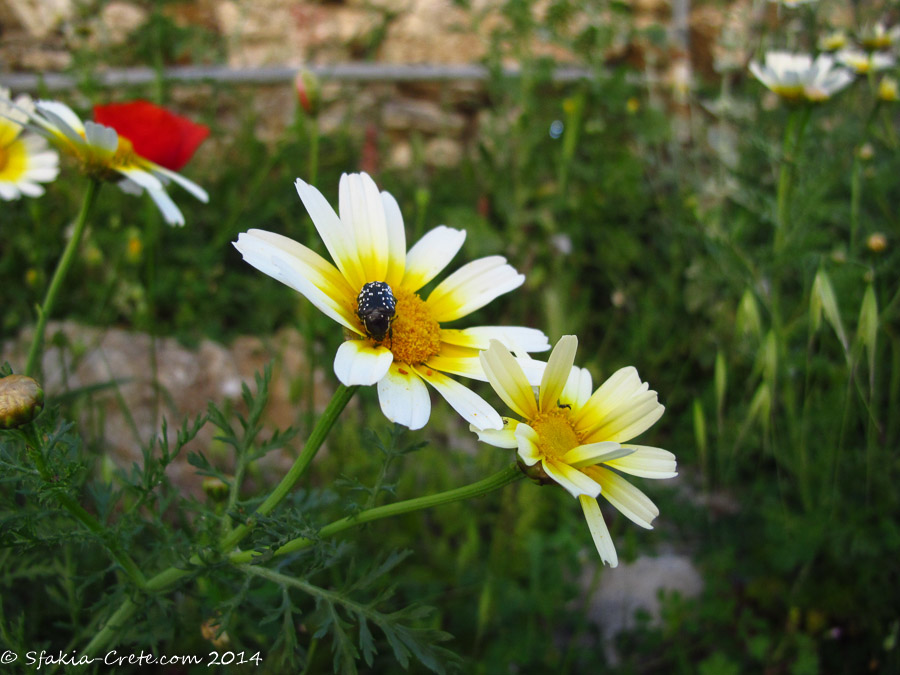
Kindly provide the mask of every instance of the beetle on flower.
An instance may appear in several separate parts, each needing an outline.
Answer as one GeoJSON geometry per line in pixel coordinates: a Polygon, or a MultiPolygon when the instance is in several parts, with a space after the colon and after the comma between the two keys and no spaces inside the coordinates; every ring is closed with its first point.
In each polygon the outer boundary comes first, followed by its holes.
{"type": "Polygon", "coordinates": [[[442,324],[462,318],[524,283],[524,278],[499,255],[471,261],[442,281],[423,299],[419,291],[436,277],[460,250],[466,232],[440,225],[426,234],[407,252],[403,219],[397,201],[387,192],[379,192],[373,180],[365,173],[341,176],[338,216],[318,190],[298,178],[296,188],[332,258],[334,265],[302,244],[274,233],[254,229],[239,235],[235,246],[249,264],[300,292],[326,315],[344,327],[349,338],[338,348],[333,369],[344,386],[377,384],[380,405],[387,418],[415,430],[424,426],[429,419],[431,405],[425,382],[435,388],[466,420],[478,428],[501,428],[500,415],[482,398],[447,374],[485,380],[478,356],[493,338],[520,352],[537,352],[550,348],[542,331],[523,327],[486,326],[460,329],[445,328],[442,324]]]}

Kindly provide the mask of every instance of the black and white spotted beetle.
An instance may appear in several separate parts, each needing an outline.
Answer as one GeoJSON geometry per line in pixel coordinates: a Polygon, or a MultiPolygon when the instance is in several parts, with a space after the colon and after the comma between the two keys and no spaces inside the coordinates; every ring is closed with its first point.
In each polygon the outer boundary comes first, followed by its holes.
{"type": "Polygon", "coordinates": [[[386,282],[368,282],[362,288],[357,299],[357,315],[365,329],[367,336],[378,342],[384,341],[386,335],[392,335],[391,325],[395,317],[396,305],[396,300],[390,287],[386,282]]]}

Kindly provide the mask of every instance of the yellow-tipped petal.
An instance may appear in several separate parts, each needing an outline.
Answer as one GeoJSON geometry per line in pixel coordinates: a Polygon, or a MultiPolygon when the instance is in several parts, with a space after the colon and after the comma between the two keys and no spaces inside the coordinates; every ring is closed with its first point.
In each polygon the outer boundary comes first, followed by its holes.
{"type": "Polygon", "coordinates": [[[465,231],[451,228],[441,225],[426,233],[419,241],[414,244],[407,254],[405,269],[402,285],[413,291],[417,291],[431,280],[446,267],[462,246],[466,236],[465,231]]]}
{"type": "Polygon", "coordinates": [[[523,418],[532,419],[538,412],[533,390],[519,364],[506,348],[496,341],[491,341],[490,348],[482,352],[480,357],[483,369],[489,381],[497,394],[509,407],[523,418]]]}
{"type": "Polygon", "coordinates": [[[352,234],[365,282],[382,281],[386,280],[389,263],[389,246],[388,233],[382,198],[373,180],[365,173],[358,174],[343,174],[340,181],[339,192],[340,219],[352,234]]]}
{"type": "Polygon", "coordinates": [[[608,563],[611,567],[615,567],[619,564],[615,547],[596,499],[582,495],[579,500],[596,548],[603,562],[608,563]]]}
{"type": "Polygon", "coordinates": [[[539,407],[541,411],[548,411],[556,408],[573,366],[578,342],[574,335],[567,335],[560,339],[552,351],[542,378],[539,391],[539,407]]]}

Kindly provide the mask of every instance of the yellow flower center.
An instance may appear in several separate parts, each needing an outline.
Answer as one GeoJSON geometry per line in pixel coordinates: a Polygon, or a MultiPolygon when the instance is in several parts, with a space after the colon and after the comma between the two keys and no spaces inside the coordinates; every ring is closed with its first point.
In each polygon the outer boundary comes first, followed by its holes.
{"type": "Polygon", "coordinates": [[[1,175],[6,166],[9,160],[9,154],[6,149],[2,146],[0,146],[0,173],[1,175]]]}
{"type": "Polygon", "coordinates": [[[787,100],[794,101],[801,99],[804,95],[804,89],[802,85],[775,85],[772,89],[776,94],[787,100]]]}
{"type": "Polygon", "coordinates": [[[547,458],[560,459],[570,450],[582,444],[582,440],[580,436],[575,430],[569,418],[568,409],[560,408],[545,412],[541,412],[528,423],[539,436],[538,448],[547,458]]]}
{"type": "Polygon", "coordinates": [[[432,356],[440,352],[441,340],[441,331],[439,322],[433,318],[426,304],[416,293],[404,288],[392,289],[396,300],[395,318],[391,326],[392,336],[383,343],[390,348],[396,361],[414,365],[422,363],[432,356]]]}

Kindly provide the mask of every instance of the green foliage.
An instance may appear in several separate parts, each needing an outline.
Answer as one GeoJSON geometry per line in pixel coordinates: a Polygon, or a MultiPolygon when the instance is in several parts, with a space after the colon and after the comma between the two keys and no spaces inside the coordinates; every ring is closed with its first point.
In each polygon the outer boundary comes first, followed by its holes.
{"type": "MultiPolygon", "coordinates": [[[[244,387],[241,405],[210,404],[207,414],[143,443],[140,463],[112,471],[75,430],[76,411],[92,405],[91,390],[71,391],[50,402],[31,430],[0,433],[0,650],[82,649],[125,601],[139,608],[114,639],[125,649],[204,654],[211,648],[262,655],[262,666],[235,666],[225,672],[393,672],[550,672],[797,673],[895,672],[900,667],[897,560],[900,555],[900,415],[900,253],[895,193],[899,162],[895,109],[876,103],[865,80],[801,117],[786,106],[762,106],[762,85],[743,75],[700,87],[685,110],[627,66],[601,63],[633,8],[626,2],[601,3],[612,20],[577,23],[577,2],[506,2],[494,37],[473,154],[455,169],[384,170],[378,184],[398,197],[411,243],[438,222],[468,230],[460,261],[500,253],[528,276],[524,287],[474,315],[473,323],[535,325],[551,336],[579,335],[579,361],[599,381],[622,365],[635,365],[668,407],[659,429],[638,441],[676,451],[682,476],[677,491],[653,487],[661,526],[635,535],[620,516],[611,527],[624,562],[666,547],[690,554],[704,575],[705,589],[696,599],[666,594],[658,623],[645,614],[631,631],[603,637],[586,599],[602,580],[578,506],[563,492],[522,483],[480,500],[362,526],[349,538],[321,537],[323,525],[379,506],[477,481],[513,454],[476,444],[446,406],[436,406],[427,430],[410,435],[383,423],[373,391],[359,391],[359,406],[346,409],[307,479],[272,514],[254,514],[264,499],[259,466],[286,448],[296,449],[315,422],[312,373],[295,374],[296,423],[284,431],[264,423],[270,371],[244,387]],[[552,80],[554,61],[533,53],[535,36],[584,56],[592,76],[569,84],[552,80]],[[198,474],[220,482],[203,495],[185,494],[169,477],[184,458],[198,474]],[[259,554],[233,565],[216,545],[243,526],[251,530],[239,549],[259,554]],[[186,573],[162,593],[147,589],[128,559],[148,578],[171,566],[186,573]],[[511,56],[522,64],[522,77],[506,77],[500,66],[511,56]],[[277,548],[300,538],[310,545],[285,556],[277,548]],[[789,189],[779,197],[780,170],[790,165],[789,189]],[[606,663],[604,641],[615,643],[618,661],[606,663]],[[80,504],[98,528],[67,508],[80,504]],[[215,447],[198,442],[213,427],[215,447]],[[885,249],[865,243],[880,232],[885,249]]],[[[185,170],[213,196],[208,206],[175,195],[189,225],[165,228],[152,204],[105,186],[61,303],[66,317],[97,325],[123,325],[192,342],[301,326],[310,362],[329,365],[341,332],[293,292],[247,266],[229,244],[243,230],[258,228],[279,232],[326,254],[291,184],[307,171],[312,126],[294,124],[273,144],[256,138],[257,119],[243,102],[255,92],[209,84],[210,96],[194,104],[217,146],[185,170]],[[220,111],[235,111],[239,128],[227,134],[220,111]]],[[[83,188],[70,165],[44,198],[3,204],[0,331],[5,338],[32,322],[83,188]]],[[[82,92],[101,101],[89,74],[100,61],[176,64],[190,54],[216,61],[224,50],[202,30],[178,27],[157,2],[125,54],[76,54],[82,92]]],[[[339,175],[359,164],[361,134],[345,127],[321,138],[318,185],[333,204],[339,175]]],[[[827,16],[824,12],[803,14],[802,32],[758,34],[758,44],[812,45],[827,16]]],[[[172,94],[161,81],[153,91],[116,91],[115,99],[172,94]]],[[[384,31],[357,48],[369,55],[384,31]]],[[[658,35],[632,28],[627,30],[651,43],[658,35]]]]}

